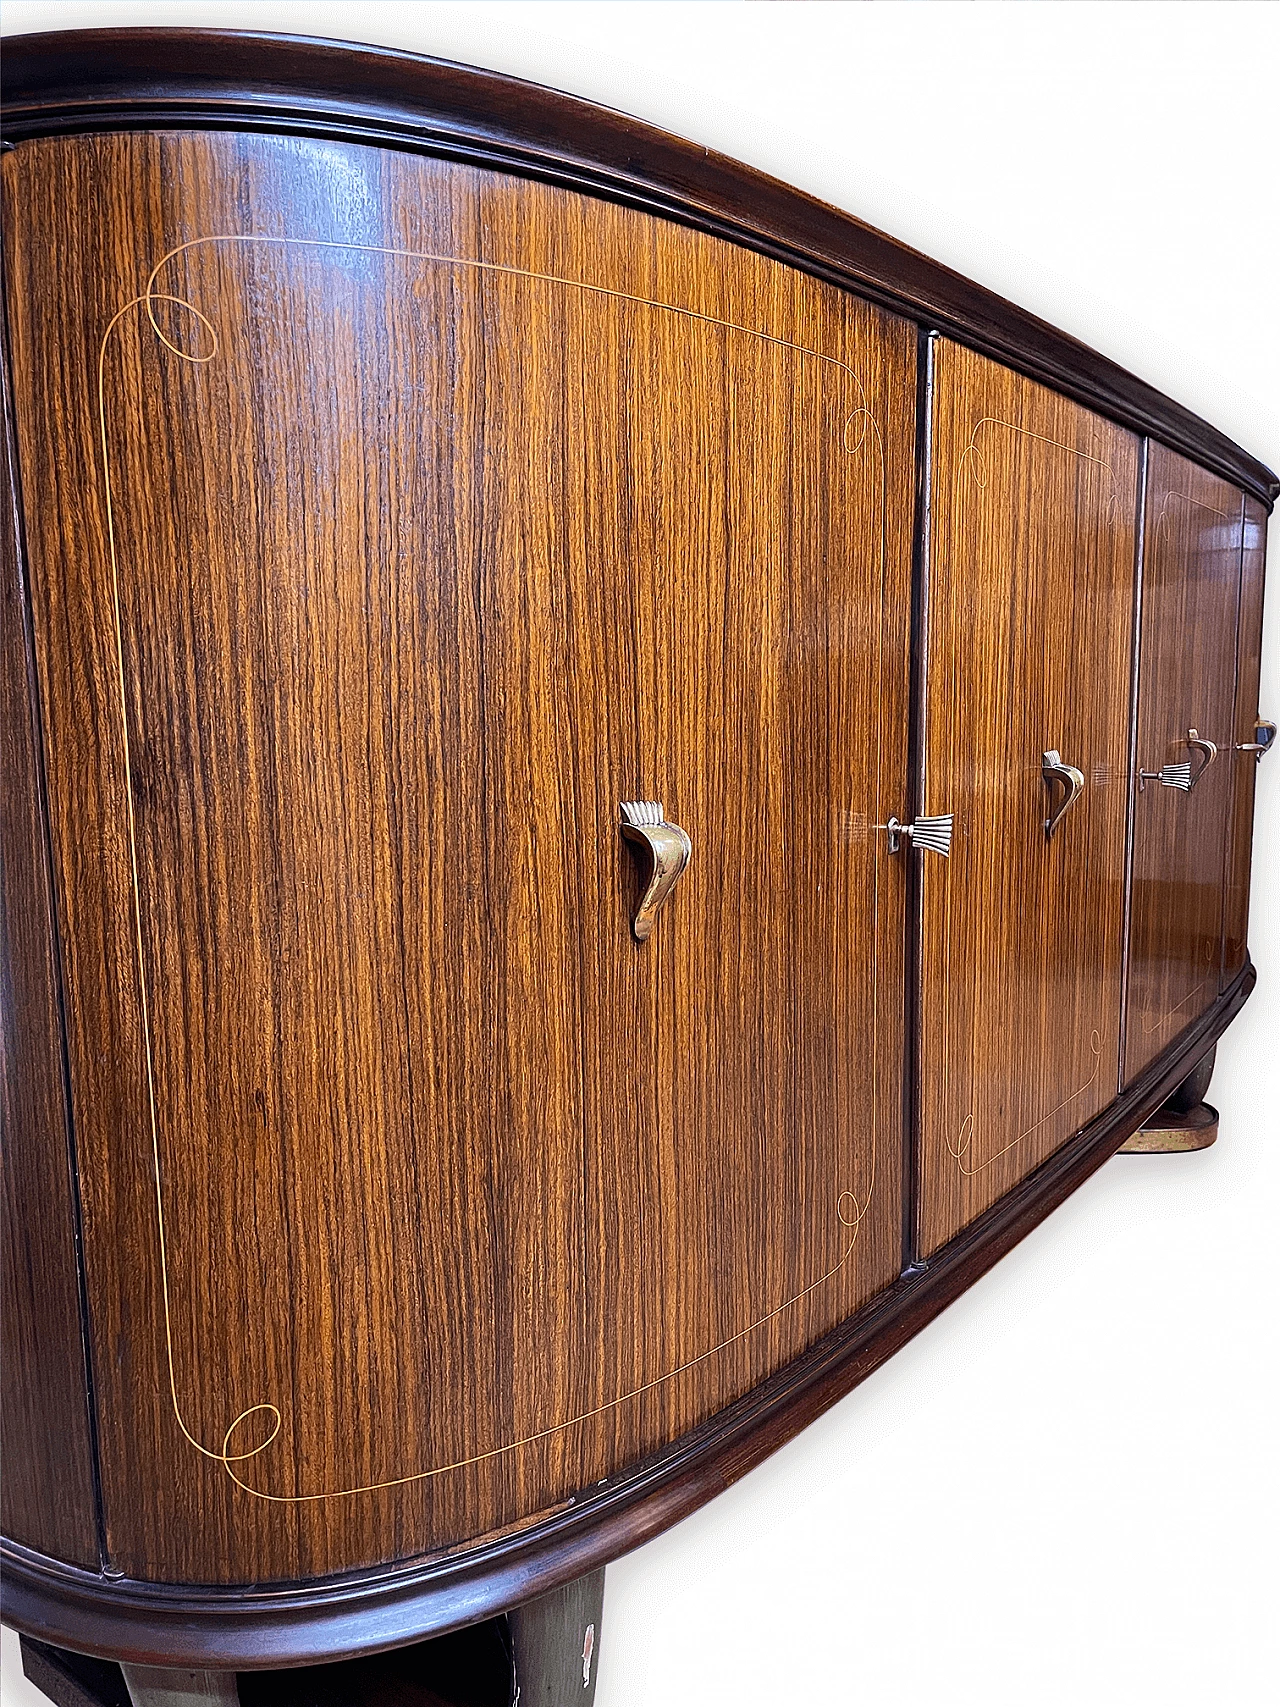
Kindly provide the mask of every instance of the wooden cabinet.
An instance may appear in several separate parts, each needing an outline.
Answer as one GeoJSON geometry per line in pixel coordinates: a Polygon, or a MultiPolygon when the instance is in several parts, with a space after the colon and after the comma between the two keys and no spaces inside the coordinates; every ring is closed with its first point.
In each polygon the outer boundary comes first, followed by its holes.
{"type": "Polygon", "coordinates": [[[920,1242],[927,1257],[1115,1098],[1118,1076],[1131,644],[1138,445],[1133,435],[975,353],[945,339],[937,345],[932,386],[923,770],[924,810],[955,815],[951,858],[923,861],[919,1042],[920,1242]],[[1046,752],[1081,774],[1081,783],[1046,780],[1046,752]]]}
{"type": "Polygon", "coordinates": [[[1151,446],[1146,490],[1136,746],[1132,893],[1126,1018],[1125,1070],[1130,1080],[1217,998],[1223,960],[1224,888],[1235,775],[1236,656],[1243,535],[1243,497],[1238,490],[1158,444],[1151,446]]]}
{"type": "Polygon", "coordinates": [[[1245,947],[1265,521],[1276,477],[1220,434],[1065,337],[833,210],[625,119],[481,72],[311,43],[143,32],[25,39],[9,48],[4,283],[14,460],[3,591],[5,1287],[6,1615],[63,1647],[151,1666],[258,1669],[390,1648],[520,1606],[531,1652],[554,1624],[541,1597],[567,1593],[588,1655],[600,1595],[566,1589],[713,1495],[869,1373],[1086,1178],[1202,1066],[1255,980],[1245,947]],[[670,856],[662,907],[638,926],[637,907],[670,856]]]}

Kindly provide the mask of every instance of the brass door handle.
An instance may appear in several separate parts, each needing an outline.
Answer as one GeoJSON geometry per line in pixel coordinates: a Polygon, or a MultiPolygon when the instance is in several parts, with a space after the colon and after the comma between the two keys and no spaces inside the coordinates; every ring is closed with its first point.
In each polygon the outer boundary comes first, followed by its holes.
{"type": "Polygon", "coordinates": [[[646,850],[650,861],[649,881],[633,916],[632,929],[637,942],[644,943],[651,933],[659,910],[668,898],[687,865],[691,855],[691,842],[685,831],[677,825],[665,822],[662,803],[649,801],[621,802],[621,833],[626,840],[646,850]]]}
{"type": "Polygon", "coordinates": [[[1259,717],[1255,723],[1255,736],[1263,735],[1265,730],[1265,737],[1260,740],[1239,744],[1236,750],[1241,752],[1250,753],[1257,759],[1270,750],[1275,741],[1278,726],[1272,721],[1259,717]]]}
{"type": "Polygon", "coordinates": [[[1081,770],[1063,762],[1058,750],[1049,750],[1042,754],[1042,777],[1049,791],[1051,802],[1053,786],[1060,783],[1063,787],[1063,794],[1056,807],[1051,807],[1049,816],[1043,821],[1046,838],[1050,838],[1065,814],[1079,799],[1084,789],[1085,779],[1081,770]]]}
{"type": "Polygon", "coordinates": [[[1158,781],[1165,787],[1173,788],[1188,793],[1192,785],[1192,767],[1190,763],[1164,765],[1159,771],[1138,770],[1138,784],[1139,792],[1144,791],[1146,781],[1158,781]]]}
{"type": "Polygon", "coordinates": [[[1193,789],[1217,757],[1218,749],[1216,743],[1200,736],[1195,728],[1190,728],[1187,733],[1186,744],[1201,754],[1203,761],[1191,774],[1188,792],[1193,789]]]}
{"type": "Polygon", "coordinates": [[[906,824],[891,816],[886,824],[875,826],[887,830],[887,849],[890,854],[898,854],[905,839],[915,849],[934,852],[944,858],[949,858],[952,840],[954,818],[952,814],[935,816],[920,816],[912,823],[906,824]]]}

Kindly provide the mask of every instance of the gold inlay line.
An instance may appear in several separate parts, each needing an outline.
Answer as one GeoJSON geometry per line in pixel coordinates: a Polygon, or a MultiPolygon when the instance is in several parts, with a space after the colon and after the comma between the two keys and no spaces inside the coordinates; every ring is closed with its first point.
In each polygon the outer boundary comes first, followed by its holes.
{"type": "Polygon", "coordinates": [[[873,1070],[871,1096],[871,1170],[863,1203],[848,1189],[837,1195],[836,1217],[852,1234],[839,1260],[814,1282],[739,1331],[670,1371],[601,1405],[517,1440],[444,1465],[355,1487],[297,1495],[274,1495],[248,1484],[233,1467],[265,1451],[279,1435],[283,1417],[275,1403],[263,1402],[243,1408],[225,1429],[220,1450],[204,1446],[187,1425],[178,1399],[150,1007],[144,950],[115,517],[105,397],[105,362],[110,339],[126,314],[142,305],[158,342],[179,359],[201,366],[213,360],[221,345],[210,318],[183,297],[156,289],[157,278],[167,265],[190,250],[212,244],[269,245],[354,252],[469,269],[555,285],[677,315],[813,359],[838,371],[855,385],[859,404],[845,419],[840,448],[852,456],[873,436],[879,481],[879,549],[880,619],[877,629],[877,745],[876,800],[879,809],[883,761],[883,631],[887,565],[887,485],[883,438],[858,374],[846,361],[717,316],[587,282],[471,258],[377,246],[251,234],[222,234],[193,239],[168,251],[153,268],[143,293],[128,300],[110,319],[100,343],[97,368],[98,416],[110,564],[141,1023],[143,1036],[169,1396],[181,1434],[198,1453],[219,1463],[240,1489],[267,1502],[293,1504],[348,1497],[415,1483],[500,1456],[586,1422],[673,1379],[751,1334],[824,1286],[848,1263],[875,1191],[878,1162],[878,997],[879,857],[873,846],[872,961],[873,1070]],[[188,311],[210,337],[209,350],[192,356],[167,337],[156,319],[155,306],[163,301],[188,311]],[[229,1450],[238,1427],[261,1413],[270,1423],[264,1439],[241,1452],[229,1450]],[[850,445],[849,433],[855,419],[862,425],[856,442],[850,445]]]}
{"type": "Polygon", "coordinates": [[[1095,1029],[1090,1033],[1090,1048],[1094,1058],[1094,1067],[1087,1080],[1048,1113],[976,1167],[968,1167],[965,1157],[972,1144],[974,1117],[972,1111],[967,1115],[953,1144],[950,1136],[946,1137],[947,1148],[965,1177],[974,1177],[1017,1146],[1059,1113],[1093,1084],[1097,1076],[1101,1059],[1101,1039],[1099,1031],[1095,1029]]]}

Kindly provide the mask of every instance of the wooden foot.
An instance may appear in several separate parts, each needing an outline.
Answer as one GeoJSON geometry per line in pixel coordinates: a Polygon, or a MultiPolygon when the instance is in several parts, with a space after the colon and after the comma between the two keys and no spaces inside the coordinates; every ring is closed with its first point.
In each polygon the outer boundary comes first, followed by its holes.
{"type": "Polygon", "coordinates": [[[236,1673],[146,1667],[122,1664],[121,1669],[133,1707],[240,1707],[236,1673]]]}
{"type": "Polygon", "coordinates": [[[1141,1129],[1120,1147],[1118,1154],[1143,1154],[1181,1152],[1204,1149],[1214,1143],[1218,1134],[1219,1112],[1203,1100],[1211,1079],[1216,1053],[1215,1049],[1209,1052],[1141,1129]]]}
{"type": "Polygon", "coordinates": [[[236,1673],[164,1669],[117,1664],[61,1649],[22,1636],[21,1647],[24,1675],[58,1707],[239,1707],[236,1673]]]}
{"type": "Polygon", "coordinates": [[[24,1676],[57,1707],[130,1707],[128,1694],[116,1663],[77,1654],[42,1643],[23,1634],[19,1639],[24,1676]]]}
{"type": "Polygon", "coordinates": [[[1210,1105],[1202,1104],[1185,1116],[1162,1117],[1157,1125],[1155,1116],[1149,1125],[1141,1129],[1122,1145],[1117,1153],[1144,1154],[1189,1151],[1207,1148],[1217,1140],[1219,1119],[1218,1111],[1210,1105]]]}
{"type": "Polygon", "coordinates": [[[606,1572],[602,1569],[507,1615],[512,1651],[513,1676],[512,1707],[591,1707],[594,1700],[606,1572]]]}

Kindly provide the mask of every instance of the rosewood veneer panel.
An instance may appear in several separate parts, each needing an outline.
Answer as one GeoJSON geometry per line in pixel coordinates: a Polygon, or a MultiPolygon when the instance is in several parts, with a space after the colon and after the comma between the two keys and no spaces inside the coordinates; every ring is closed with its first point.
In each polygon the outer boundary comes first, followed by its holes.
{"type": "Polygon", "coordinates": [[[360,44],[261,32],[138,28],[55,32],[10,37],[6,42],[4,135],[9,138],[152,127],[262,129],[377,142],[531,174],[656,211],[756,247],[981,349],[1140,432],[1153,432],[1254,493],[1270,507],[1280,490],[1276,475],[1207,422],[1065,333],[864,222],[695,142],[665,133],[630,115],[486,69],[360,44]]]}
{"type": "MultiPolygon", "coordinates": [[[[1151,445],[1146,499],[1136,752],[1139,770],[1155,771],[1171,763],[1201,762],[1186,740],[1191,729],[1217,746],[1218,756],[1188,793],[1150,781],[1135,794],[1131,914],[1126,1029],[1126,1079],[1131,1079],[1217,996],[1221,968],[1225,872],[1235,766],[1235,679],[1244,500],[1240,491],[1160,445],[1151,445]]],[[[1257,587],[1250,619],[1258,622],[1257,587]]]]}
{"type": "Polygon", "coordinates": [[[7,1468],[2,1480],[4,1534],[57,1558],[96,1568],[99,1554],[76,1250],[76,1204],[71,1162],[34,684],[27,632],[20,527],[10,433],[7,370],[0,342],[0,402],[4,408],[3,488],[0,492],[0,874],[0,1136],[2,1143],[3,1254],[0,1260],[0,1325],[3,1335],[0,1425],[7,1468]]]}
{"type": "Polygon", "coordinates": [[[1259,706],[1263,604],[1267,525],[1267,514],[1258,500],[1245,496],[1236,671],[1233,748],[1223,759],[1230,766],[1231,802],[1224,910],[1223,966],[1221,984],[1224,989],[1246,961],[1255,786],[1259,761],[1255,754],[1241,749],[1255,740],[1259,706]]]}
{"type": "Polygon", "coordinates": [[[24,1151],[6,1158],[9,1335],[29,1376],[10,1406],[5,1617],[62,1645],[156,1666],[275,1667],[389,1647],[509,1609],[606,1563],[710,1498],[872,1371],[1101,1164],[1206,1055],[1254,984],[1243,938],[1253,761],[1219,760],[1219,872],[1191,882],[1221,945],[1222,982],[1116,1094],[1125,799],[1131,674],[1136,433],[1156,435],[1249,495],[1242,609],[1184,670],[1226,661],[1237,742],[1252,735],[1263,512],[1277,478],[1213,428],[1059,332],[834,209],[625,116],[481,70],[334,43],[212,32],[124,31],[20,38],[5,45],[6,229],[34,644],[22,633],[21,560],[6,583],[6,888],[13,1011],[4,1112],[24,1151]],[[627,929],[642,884],[617,831],[620,799],[654,797],[693,834],[694,860],[642,950],[627,929]],[[82,1161],[85,1268],[112,1572],[97,1570],[67,1140],[82,1161]],[[909,805],[958,813],[953,865],[887,857],[882,825],[909,805]],[[1086,774],[1085,796],[1046,845],[1040,753],[1054,745],[1086,774]],[[921,1000],[903,987],[904,887],[923,940],[921,1000]],[[907,589],[915,404],[927,451],[915,473],[920,581],[907,589]],[[61,990],[76,1129],[59,1096],[61,990]],[[937,351],[933,391],[914,374],[917,334],[937,351]],[[918,620],[913,713],[905,705],[911,598],[918,620]],[[921,1042],[902,1085],[903,998],[921,1042]],[[62,982],[50,947],[48,870],[58,897],[62,982]]]}
{"type": "Polygon", "coordinates": [[[23,143],[3,164],[25,218],[8,229],[22,454],[63,929],[110,1556],[132,1576],[213,1583],[307,1577],[417,1555],[525,1523],[702,1422],[780,1368],[896,1278],[900,1264],[902,873],[872,828],[904,799],[915,329],[773,261],[637,212],[536,183],[357,146],[261,136],[142,133],[23,143]],[[657,798],[693,838],[694,858],[646,947],[628,934],[638,877],[616,829],[619,800],[657,798]]]}
{"type": "Polygon", "coordinates": [[[923,858],[919,1064],[920,1241],[923,1255],[933,1253],[1115,1098],[1118,1075],[1132,601],[1139,447],[1132,435],[1007,369],[946,340],[937,345],[933,390],[923,811],[956,814],[951,858],[923,858]],[[1085,774],[1085,791],[1048,839],[1044,829],[1051,801],[1042,778],[1042,754],[1052,748],[1085,774]]]}

